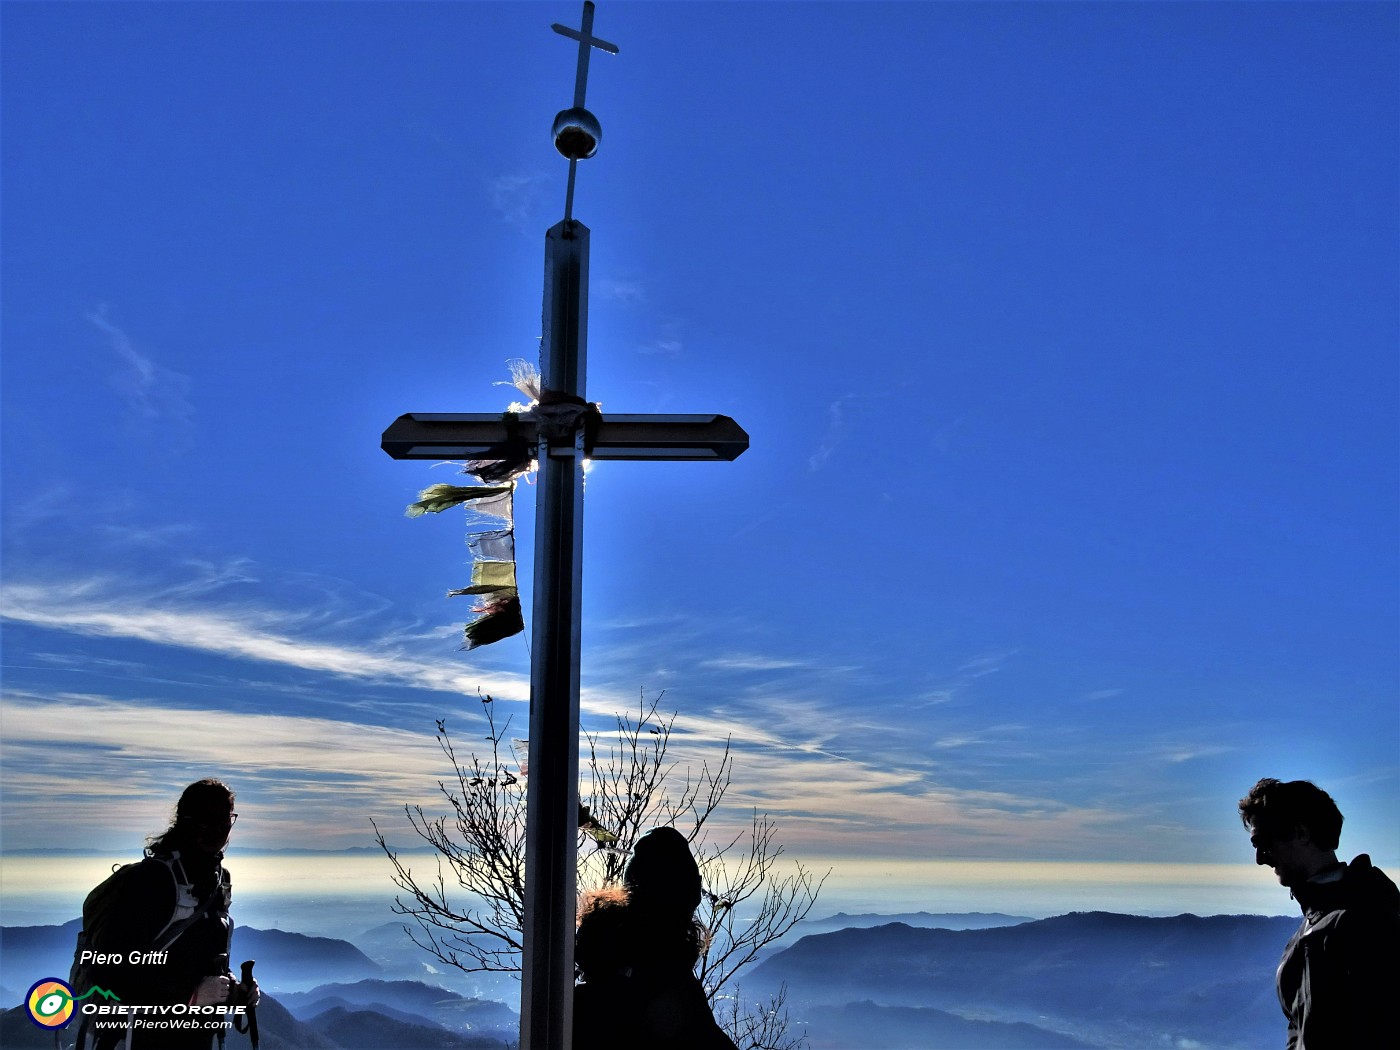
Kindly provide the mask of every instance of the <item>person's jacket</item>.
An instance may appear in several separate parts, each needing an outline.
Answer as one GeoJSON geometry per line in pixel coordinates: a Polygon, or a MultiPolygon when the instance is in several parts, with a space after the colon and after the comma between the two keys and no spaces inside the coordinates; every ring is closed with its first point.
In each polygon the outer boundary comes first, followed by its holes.
{"type": "Polygon", "coordinates": [[[1287,945],[1277,971],[1278,995],[1288,1022],[1288,1050],[1365,1050],[1396,1045],[1393,999],[1400,988],[1400,889],[1363,854],[1351,862],[1320,874],[1293,892],[1303,911],[1303,921],[1287,945]]]}
{"type": "Polygon", "coordinates": [[[733,1042],[716,1023],[703,988],[693,969],[698,953],[698,932],[689,916],[674,917],[652,914],[621,897],[595,899],[585,905],[576,937],[576,962],[584,981],[574,988],[573,1050],[736,1050],[733,1042]]]}

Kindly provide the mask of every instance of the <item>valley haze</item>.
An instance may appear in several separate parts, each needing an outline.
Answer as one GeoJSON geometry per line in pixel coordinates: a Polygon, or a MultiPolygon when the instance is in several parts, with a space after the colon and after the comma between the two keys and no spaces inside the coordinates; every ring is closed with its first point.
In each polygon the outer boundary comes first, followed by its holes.
{"type": "MultiPolygon", "coordinates": [[[[1057,1047],[1167,1047],[1233,1050],[1274,1045],[1279,1013],[1266,982],[1279,946],[1294,924],[1293,918],[1260,916],[1157,917],[1082,912],[1042,919],[982,914],[910,915],[908,923],[874,915],[829,917],[804,924],[745,977],[745,993],[760,999],[785,988],[790,1017],[814,1050],[964,1050],[1057,1047]]],[[[503,1047],[515,1038],[519,984],[506,975],[465,974],[428,965],[394,922],[340,940],[243,925],[234,933],[234,954],[255,957],[264,994],[262,1029],[266,1046],[421,1050],[462,1046],[503,1047]]],[[[59,926],[0,928],[0,990],[12,1002],[32,974],[61,972],[80,924],[75,919],[59,926]]],[[[18,1006],[0,1016],[0,1041],[13,1048],[44,1046],[18,1006]]]]}

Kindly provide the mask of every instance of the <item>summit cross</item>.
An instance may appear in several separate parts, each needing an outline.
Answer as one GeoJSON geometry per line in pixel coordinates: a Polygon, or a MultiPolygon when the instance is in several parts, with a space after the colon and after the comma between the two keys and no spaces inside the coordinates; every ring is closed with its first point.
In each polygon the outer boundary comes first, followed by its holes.
{"type": "Polygon", "coordinates": [[[594,3],[585,1],[580,32],[556,22],[550,27],[557,33],[579,41],[579,52],[573,106],[581,109],[585,103],[586,81],[591,51],[594,47],[614,55],[618,54],[617,46],[592,35],[592,26],[594,15],[594,3]]]}
{"type": "MultiPolygon", "coordinates": [[[[733,460],[748,448],[748,435],[734,420],[722,415],[632,415],[597,418],[595,407],[572,414],[509,421],[534,446],[537,467],[527,811],[522,964],[521,1047],[525,1050],[567,1050],[571,1047],[578,850],[579,713],[583,483],[585,458],[653,460],[733,460]]],[[[592,36],[593,5],[585,2],[581,32],[555,24],[556,32],[581,41],[574,107],[555,117],[555,146],[571,163],[564,219],[547,231],[540,367],[542,400],[583,406],[585,394],[589,229],[571,216],[575,163],[594,154],[601,132],[596,119],[582,107],[589,51],[593,46],[616,54],[616,47],[592,36]]],[[[381,447],[395,459],[489,459],[509,429],[501,414],[409,414],[400,417],[382,434],[381,447]]]]}

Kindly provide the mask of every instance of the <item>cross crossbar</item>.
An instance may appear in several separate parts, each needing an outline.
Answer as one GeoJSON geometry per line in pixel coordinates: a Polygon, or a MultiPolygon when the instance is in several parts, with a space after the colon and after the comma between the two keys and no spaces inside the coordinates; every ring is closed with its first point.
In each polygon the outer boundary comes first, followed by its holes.
{"type": "Polygon", "coordinates": [[[551,27],[554,31],[560,34],[587,44],[614,55],[620,53],[616,45],[591,35],[585,36],[579,31],[555,22],[551,27]]]}
{"type": "MultiPolygon", "coordinates": [[[[635,415],[605,415],[587,455],[593,460],[732,461],[749,448],[749,435],[731,417],[715,414],[635,415]]],[[[539,441],[536,422],[525,415],[510,423],[500,414],[410,413],[401,416],[383,432],[381,447],[394,459],[465,460],[490,459],[493,451],[514,435],[534,446],[539,441]]]]}
{"type": "MultiPolygon", "coordinates": [[[[594,15],[594,4],[589,0],[584,5],[581,31],[570,28],[558,23],[553,24],[551,28],[556,32],[566,37],[579,41],[579,49],[574,100],[574,106],[580,108],[584,107],[588,67],[591,49],[595,47],[608,53],[616,55],[619,51],[617,46],[592,35],[592,27],[594,15]]],[[[571,177],[574,168],[571,163],[571,177]]]]}

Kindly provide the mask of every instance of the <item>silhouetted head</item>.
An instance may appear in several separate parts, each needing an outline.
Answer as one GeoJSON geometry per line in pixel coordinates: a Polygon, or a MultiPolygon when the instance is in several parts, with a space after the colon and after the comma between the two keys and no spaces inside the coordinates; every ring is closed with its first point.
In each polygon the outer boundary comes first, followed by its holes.
{"type": "Polygon", "coordinates": [[[191,784],[185,788],[176,804],[174,818],[168,830],[151,843],[151,848],[159,851],[192,845],[209,853],[220,853],[226,844],[237,816],[233,809],[235,798],[234,792],[222,782],[213,778],[207,778],[191,784]]]}
{"type": "Polygon", "coordinates": [[[1238,805],[1239,813],[1255,851],[1257,864],[1271,866],[1283,885],[1295,887],[1337,861],[1334,852],[1339,842],[1343,816],[1329,794],[1308,781],[1281,782],[1275,778],[1260,779],[1238,805]]]}
{"type": "Polygon", "coordinates": [[[648,832],[638,840],[624,874],[624,883],[630,901],[647,908],[689,917],[699,905],[701,898],[701,877],[686,838],[673,827],[659,827],[648,832]]]}

